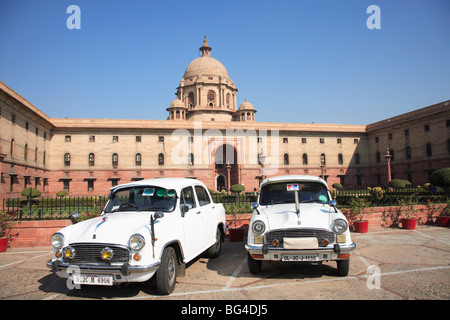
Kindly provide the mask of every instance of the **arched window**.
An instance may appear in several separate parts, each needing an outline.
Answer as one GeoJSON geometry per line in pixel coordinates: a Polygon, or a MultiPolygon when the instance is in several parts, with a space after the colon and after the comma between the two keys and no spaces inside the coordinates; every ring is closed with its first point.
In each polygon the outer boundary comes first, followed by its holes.
{"type": "Polygon", "coordinates": [[[24,160],[27,160],[28,154],[28,144],[25,144],[24,151],[24,160]]]}
{"type": "Polygon", "coordinates": [[[216,101],[216,95],[215,91],[211,90],[209,90],[207,94],[207,105],[211,107],[214,107],[216,104],[215,99],[216,101]]]}
{"type": "Polygon", "coordinates": [[[71,157],[69,153],[65,153],[64,156],[64,165],[66,166],[70,166],[71,157]]]}
{"type": "Polygon", "coordinates": [[[95,164],[95,155],[92,153],[90,153],[88,158],[89,164],[89,166],[94,166],[95,164]]]}
{"type": "Polygon", "coordinates": [[[227,93],[226,96],[226,105],[229,110],[231,107],[231,97],[230,93],[227,93]]]}
{"type": "Polygon", "coordinates": [[[284,165],[289,165],[289,156],[286,152],[284,155],[284,165]]]}
{"type": "Polygon", "coordinates": [[[338,164],[342,165],[343,163],[343,155],[342,154],[338,154],[338,164]]]}
{"type": "Polygon", "coordinates": [[[162,153],[161,152],[158,156],[158,165],[162,166],[163,164],[164,166],[164,154],[162,153]]]}
{"type": "Polygon", "coordinates": [[[179,119],[180,119],[180,111],[178,110],[176,110],[176,117],[174,118],[179,119]]]}
{"type": "Polygon", "coordinates": [[[38,148],[35,148],[35,158],[34,156],[35,160],[34,158],[35,163],[37,163],[38,157],[38,148]]]}
{"type": "Polygon", "coordinates": [[[188,95],[188,108],[194,108],[194,94],[193,92],[189,92],[188,95]]]}
{"type": "Polygon", "coordinates": [[[141,166],[142,157],[140,153],[137,153],[135,156],[135,165],[137,166],[141,166]]]}
{"type": "Polygon", "coordinates": [[[303,165],[307,165],[308,163],[308,155],[305,153],[304,152],[302,158],[303,156],[303,165]]]}
{"type": "Polygon", "coordinates": [[[326,165],[326,159],[325,154],[322,153],[320,157],[321,166],[322,165],[326,165]]]}
{"type": "Polygon", "coordinates": [[[118,165],[118,154],[116,153],[115,152],[112,156],[112,165],[113,167],[117,167],[118,165]]]}

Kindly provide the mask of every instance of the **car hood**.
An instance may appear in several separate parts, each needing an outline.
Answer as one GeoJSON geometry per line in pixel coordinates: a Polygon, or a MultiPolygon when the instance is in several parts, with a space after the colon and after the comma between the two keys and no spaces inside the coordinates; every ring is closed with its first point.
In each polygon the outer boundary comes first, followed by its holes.
{"type": "Polygon", "coordinates": [[[308,204],[300,204],[300,212],[298,215],[295,209],[295,204],[280,204],[268,206],[261,206],[257,209],[265,218],[268,224],[269,230],[304,227],[307,228],[315,228],[330,229],[331,217],[330,209],[334,214],[334,209],[330,208],[330,206],[316,203],[310,203],[308,204]]]}
{"type": "Polygon", "coordinates": [[[123,245],[127,245],[131,235],[138,232],[142,232],[150,234],[150,218],[153,212],[115,212],[117,213],[108,214],[95,218],[83,221],[63,229],[62,232],[68,239],[69,244],[86,242],[93,243],[107,243],[123,245]]]}

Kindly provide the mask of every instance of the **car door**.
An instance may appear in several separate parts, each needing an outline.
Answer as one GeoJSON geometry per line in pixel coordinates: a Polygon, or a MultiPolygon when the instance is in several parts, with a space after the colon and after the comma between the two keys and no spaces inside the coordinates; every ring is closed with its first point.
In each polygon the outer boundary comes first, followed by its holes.
{"type": "Polygon", "coordinates": [[[208,247],[215,242],[217,225],[216,222],[216,217],[214,214],[214,205],[211,200],[208,192],[203,186],[197,185],[194,187],[196,193],[199,206],[202,212],[203,226],[203,230],[205,237],[205,241],[208,245],[208,247]]]}
{"type": "Polygon", "coordinates": [[[182,217],[181,219],[184,231],[184,242],[183,249],[187,262],[202,252],[202,248],[204,247],[204,239],[202,213],[197,203],[194,191],[192,187],[187,187],[182,190],[180,196],[180,208],[182,217]],[[183,206],[187,206],[187,211],[183,213],[183,206]]]}

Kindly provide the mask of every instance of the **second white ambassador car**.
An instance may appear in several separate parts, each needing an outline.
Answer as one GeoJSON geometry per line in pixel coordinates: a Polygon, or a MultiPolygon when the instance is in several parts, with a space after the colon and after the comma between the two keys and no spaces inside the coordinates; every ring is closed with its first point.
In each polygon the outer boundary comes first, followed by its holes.
{"type": "Polygon", "coordinates": [[[252,205],[254,211],[251,219],[246,248],[248,252],[248,266],[252,274],[257,274],[261,271],[262,261],[310,262],[337,261],[337,271],[340,276],[348,276],[350,261],[350,252],[355,249],[355,245],[352,241],[346,218],[336,207],[336,202],[332,200],[326,182],[320,178],[311,176],[280,176],[267,179],[262,182],[258,202],[252,205]]]}
{"type": "Polygon", "coordinates": [[[184,276],[185,264],[206,251],[211,258],[219,256],[226,231],[225,211],[222,204],[214,204],[203,182],[192,179],[162,178],[163,179],[144,180],[119,186],[111,189],[109,200],[101,216],[77,223],[62,229],[51,237],[51,243],[54,248],[54,257],[46,264],[61,277],[68,278],[72,285],[110,285],[128,282],[143,282],[155,276],[158,291],[162,294],[170,294],[174,289],[177,276],[184,276]]]}

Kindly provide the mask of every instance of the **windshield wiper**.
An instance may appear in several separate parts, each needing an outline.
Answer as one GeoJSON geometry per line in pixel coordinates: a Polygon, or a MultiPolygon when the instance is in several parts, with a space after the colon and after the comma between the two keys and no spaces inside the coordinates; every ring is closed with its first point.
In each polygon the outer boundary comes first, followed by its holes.
{"type": "Polygon", "coordinates": [[[311,199],[307,200],[304,200],[300,202],[303,203],[317,202],[322,204],[323,202],[321,200],[317,199],[311,199]]]}
{"type": "Polygon", "coordinates": [[[271,204],[278,204],[289,203],[293,203],[293,200],[291,199],[285,199],[281,200],[275,201],[273,200],[269,203],[271,204]]]}

